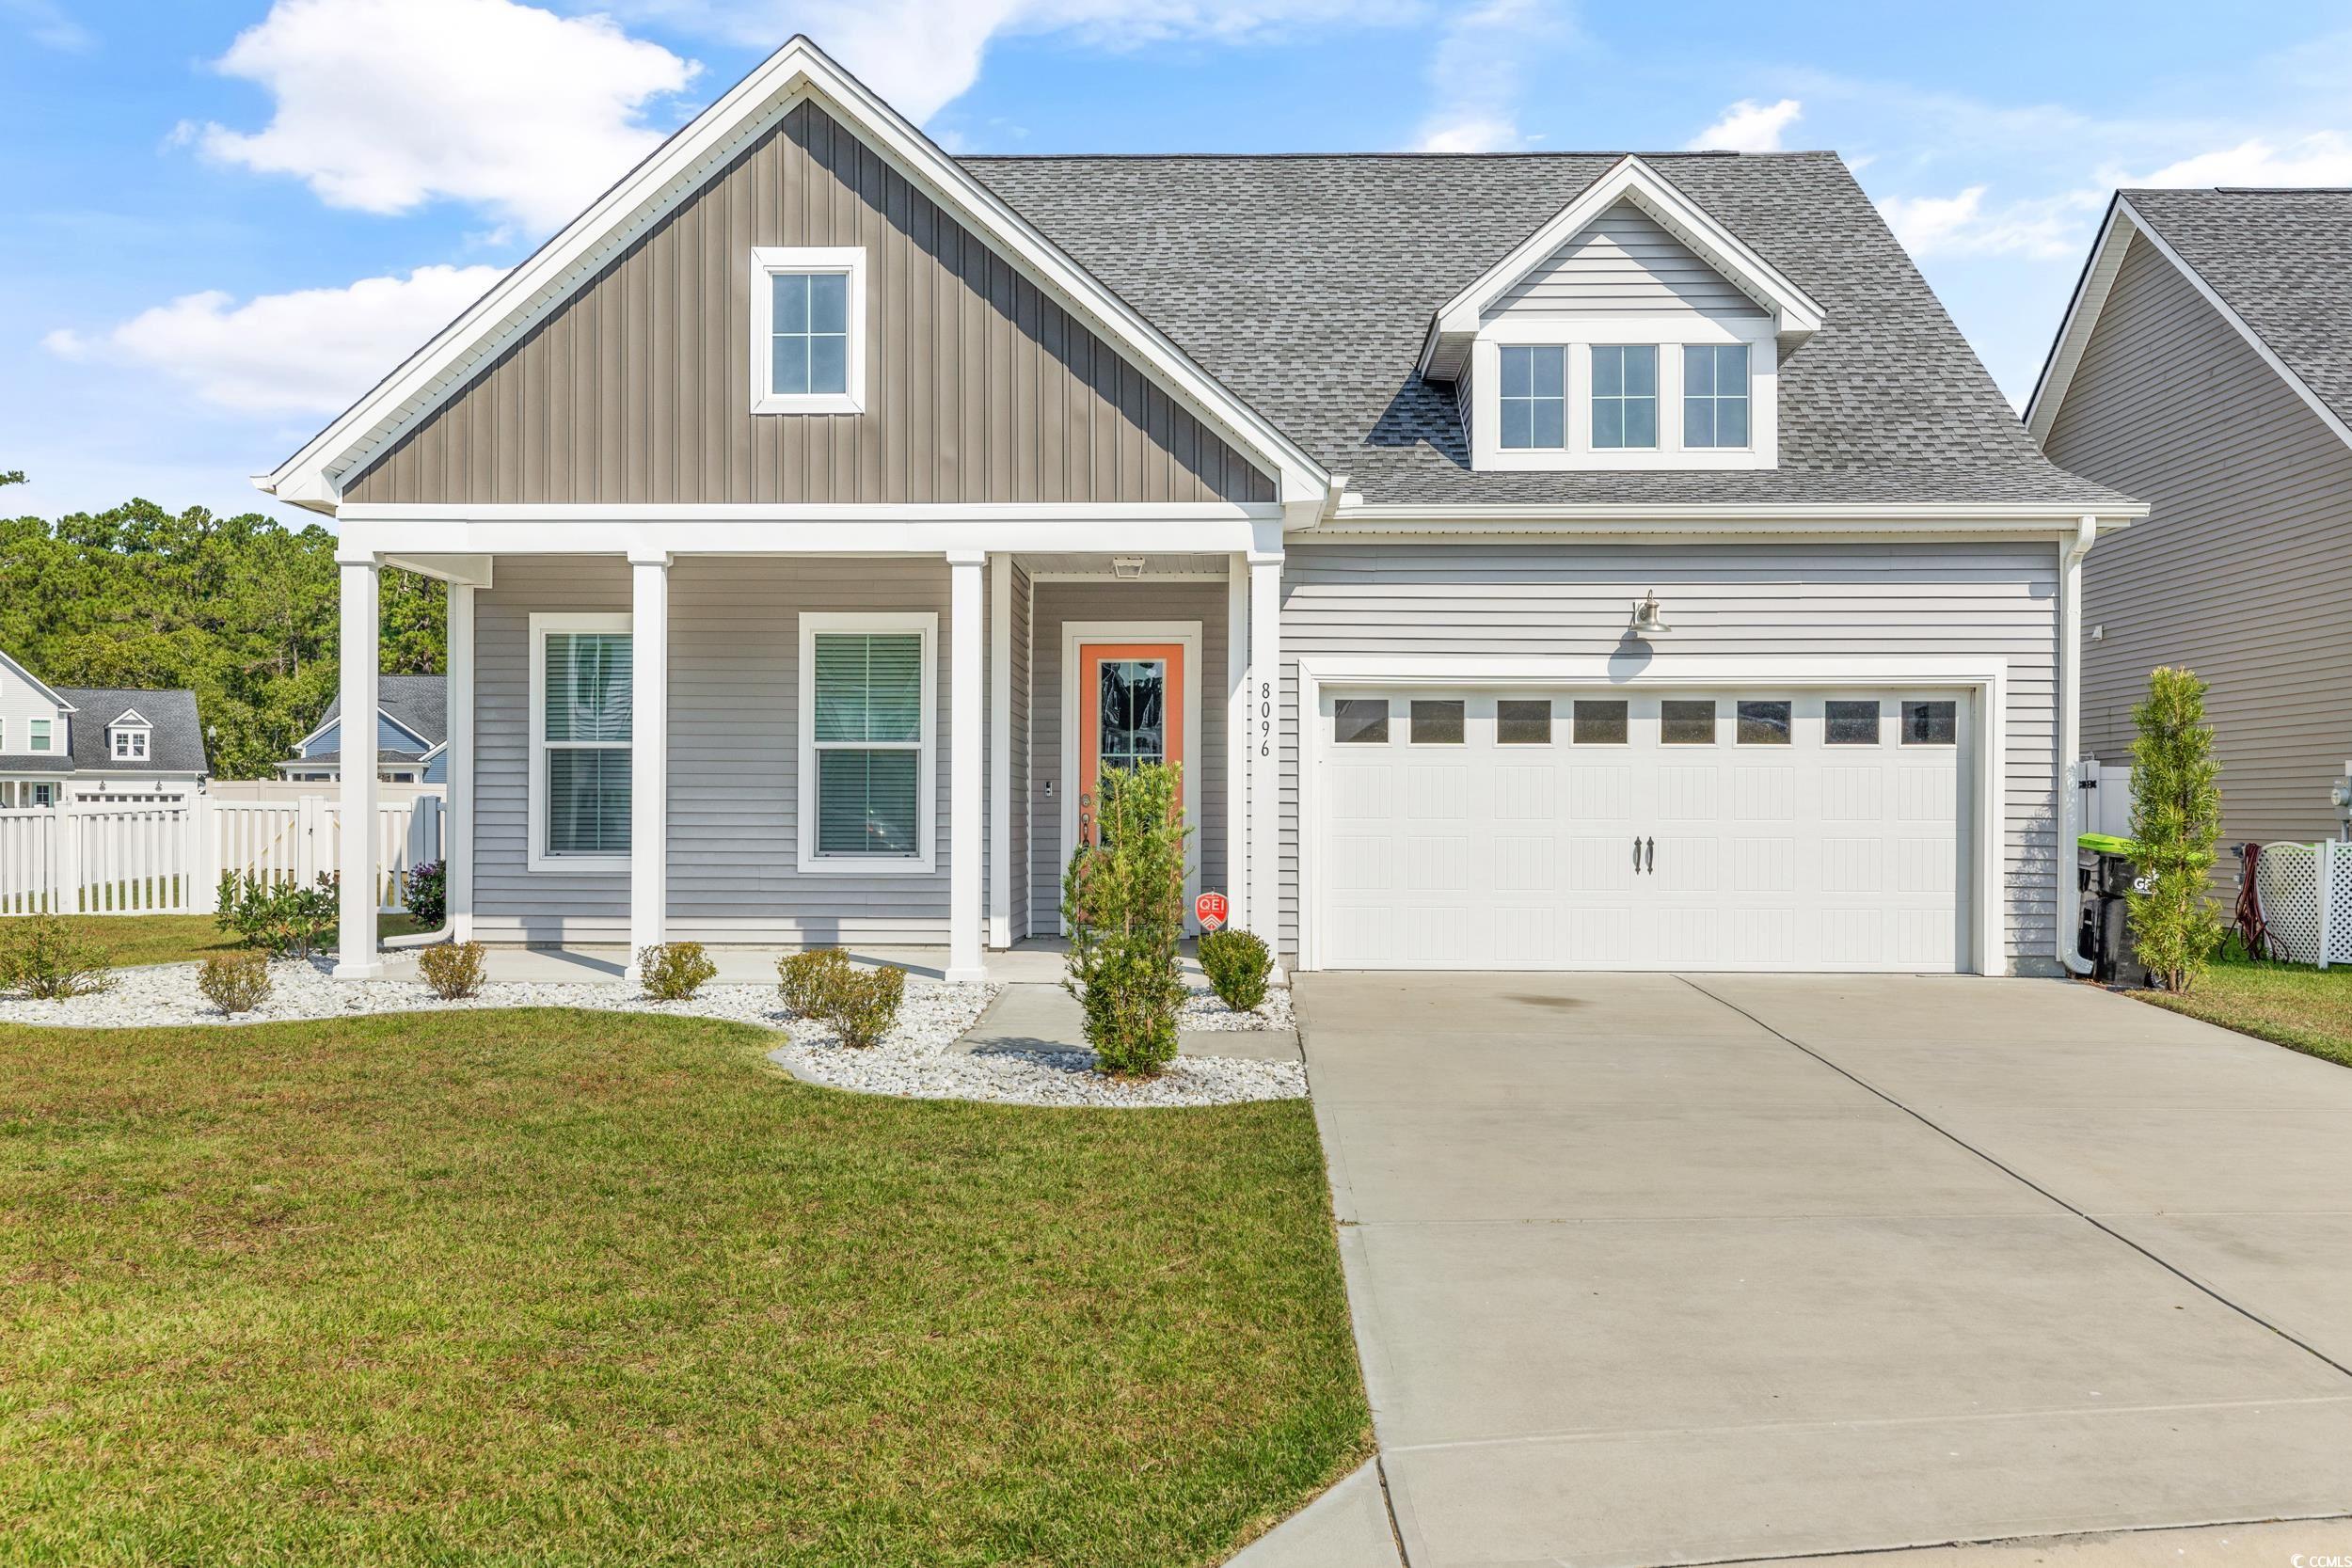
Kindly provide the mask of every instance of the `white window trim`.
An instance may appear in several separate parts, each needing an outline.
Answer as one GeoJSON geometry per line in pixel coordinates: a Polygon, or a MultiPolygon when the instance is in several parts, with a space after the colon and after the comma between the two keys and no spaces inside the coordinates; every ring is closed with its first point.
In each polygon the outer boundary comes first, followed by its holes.
{"type": "Polygon", "coordinates": [[[149,761],[151,750],[151,726],[141,724],[124,724],[110,727],[108,731],[109,759],[120,761],[149,761]],[[136,751],[125,750],[126,742],[136,742],[136,751]]]}
{"type": "Polygon", "coordinates": [[[866,407],[866,253],[863,247],[761,246],[753,248],[751,390],[753,414],[860,414],[866,407]],[[840,393],[778,394],[771,389],[772,356],[772,289],[769,280],[777,274],[840,273],[848,277],[845,390],[840,393]]]}
{"type": "Polygon", "coordinates": [[[29,719],[27,722],[27,752],[31,754],[55,754],[55,736],[56,721],[46,719],[29,719]]]}
{"type": "Polygon", "coordinates": [[[1770,317],[1716,318],[1693,313],[1640,320],[1622,315],[1502,316],[1487,324],[1471,345],[1470,386],[1472,464],[1477,471],[1668,470],[1764,469],[1777,467],[1777,345],[1770,317]],[[1683,345],[1739,343],[1749,345],[1750,443],[1744,447],[1686,448],[1683,443],[1683,345]],[[1501,446],[1501,348],[1504,346],[1566,345],[1567,413],[1565,449],[1505,449],[1501,446]],[[1658,445],[1647,448],[1595,449],[1591,443],[1593,347],[1654,346],[1658,353],[1658,445]]]}
{"type": "Polygon", "coordinates": [[[937,777],[940,760],[937,747],[938,613],[926,612],[803,612],[799,618],[796,808],[799,872],[803,875],[857,876],[930,875],[936,871],[938,844],[937,777]],[[917,779],[917,856],[899,857],[819,853],[818,749],[815,737],[815,640],[823,633],[910,633],[922,636],[920,714],[917,779]]]}
{"type": "MultiPolygon", "coordinates": [[[[555,855],[545,850],[549,798],[545,715],[547,638],[551,633],[633,633],[633,617],[628,613],[532,612],[529,621],[530,658],[530,772],[527,786],[527,871],[536,874],[575,875],[627,875],[630,863],[628,856],[555,855]]],[[[634,715],[629,748],[634,752],[634,715]]],[[[606,749],[619,749],[618,743],[604,742],[606,749]]]]}

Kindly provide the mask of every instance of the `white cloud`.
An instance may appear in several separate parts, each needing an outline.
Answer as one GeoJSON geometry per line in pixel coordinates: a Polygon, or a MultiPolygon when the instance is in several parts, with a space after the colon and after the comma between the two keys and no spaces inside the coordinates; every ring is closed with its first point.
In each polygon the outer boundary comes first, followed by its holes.
{"type": "Polygon", "coordinates": [[[435,198],[453,198],[542,232],[571,217],[647,151],[663,135],[644,118],[654,100],[684,90],[699,68],[597,16],[567,18],[510,0],[278,0],[264,19],[235,40],[217,69],[265,87],[276,102],[270,123],[254,133],[209,123],[192,132],[205,154],[260,171],[296,176],[328,205],[381,214],[405,213],[435,198]]]}
{"type": "Polygon", "coordinates": [[[920,123],[968,89],[977,78],[987,46],[998,37],[1065,32],[1092,46],[1120,50],[1177,40],[1240,43],[1273,40],[1301,28],[1339,24],[1354,26],[1392,24],[1429,14],[1431,0],[612,0],[606,8],[760,48],[771,48],[794,33],[805,33],[907,117],[920,123]]]}
{"type": "Polygon", "coordinates": [[[329,414],[339,411],[473,302],[504,274],[499,266],[421,266],[405,277],[376,276],[349,285],[257,296],[241,304],[220,290],[191,293],[148,310],[93,338],[61,329],[43,338],[43,347],[65,359],[123,363],[162,372],[220,407],[253,415],[329,414]]]}
{"type": "Polygon", "coordinates": [[[1570,35],[1572,30],[1558,7],[1548,0],[1486,0],[1451,19],[1433,55],[1429,75],[1438,103],[1423,121],[1415,144],[1417,150],[1438,152],[1480,152],[1516,150],[1529,145],[1516,119],[1530,49],[1570,35]]]}
{"type": "Polygon", "coordinates": [[[1768,105],[1753,100],[1741,100],[1728,106],[1720,119],[1686,144],[1692,150],[1755,152],[1781,150],[1784,131],[1803,115],[1802,102],[1795,99],[1783,99],[1768,105]]]}
{"type": "Polygon", "coordinates": [[[2119,177],[2117,184],[2169,187],[2200,186],[2352,186],[2352,139],[2333,131],[2319,131],[2302,136],[2281,147],[2261,136],[2249,137],[2233,147],[2194,155],[2167,166],[2145,177],[2119,177]]]}
{"type": "Polygon", "coordinates": [[[0,0],[0,15],[17,19],[27,38],[45,47],[69,52],[80,52],[94,48],[98,40],[90,31],[70,16],[55,0],[0,0]]]}
{"type": "Polygon", "coordinates": [[[2016,201],[1992,211],[1985,208],[1986,184],[1975,184],[1947,197],[1889,197],[1879,201],[1880,210],[1899,241],[1915,258],[1936,254],[2011,254],[2044,260],[2076,256],[2086,244],[2089,222],[2104,206],[2105,192],[2082,189],[2045,198],[2016,201]]]}

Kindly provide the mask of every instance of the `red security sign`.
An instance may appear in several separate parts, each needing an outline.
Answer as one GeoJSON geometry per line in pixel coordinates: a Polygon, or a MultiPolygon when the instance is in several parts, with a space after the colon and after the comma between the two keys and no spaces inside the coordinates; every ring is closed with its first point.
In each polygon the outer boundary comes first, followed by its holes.
{"type": "Polygon", "coordinates": [[[1205,930],[1216,930],[1224,926],[1229,914],[1229,901],[1222,893],[1205,892],[1197,896],[1195,908],[1198,922],[1205,930]]]}

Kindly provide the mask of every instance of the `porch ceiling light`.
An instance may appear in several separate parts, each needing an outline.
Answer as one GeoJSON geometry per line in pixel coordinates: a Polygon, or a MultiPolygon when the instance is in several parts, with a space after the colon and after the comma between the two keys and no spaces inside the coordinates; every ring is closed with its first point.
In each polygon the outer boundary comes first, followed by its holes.
{"type": "Polygon", "coordinates": [[[1664,618],[1662,608],[1653,590],[1647,593],[1643,600],[1634,602],[1629,630],[1636,636],[1644,638],[1671,631],[1671,627],[1664,618]]]}
{"type": "Polygon", "coordinates": [[[1144,573],[1145,560],[1139,557],[1114,557],[1112,562],[1115,578],[1121,579],[1139,579],[1144,573]]]}

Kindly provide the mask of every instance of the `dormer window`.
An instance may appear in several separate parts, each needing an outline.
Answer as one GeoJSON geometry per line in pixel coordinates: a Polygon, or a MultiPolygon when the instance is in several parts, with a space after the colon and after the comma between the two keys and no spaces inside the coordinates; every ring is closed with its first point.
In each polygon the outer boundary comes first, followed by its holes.
{"type": "Polygon", "coordinates": [[[1683,438],[1685,447],[1695,449],[1743,449],[1750,444],[1749,344],[1739,344],[1686,345],[1683,350],[1683,438]]]}
{"type": "Polygon", "coordinates": [[[114,761],[146,761],[150,754],[151,727],[141,715],[135,711],[127,713],[109,725],[106,732],[109,756],[114,761]]]}
{"type": "Polygon", "coordinates": [[[756,414],[853,414],[863,412],[865,398],[865,250],[860,247],[755,247],[753,252],[753,412],[756,414]]]}
{"type": "Polygon", "coordinates": [[[1592,347],[1591,444],[1595,451],[1654,449],[1658,446],[1658,356],[1655,345],[1600,345],[1592,347]]]}
{"type": "Polygon", "coordinates": [[[1565,450],[1566,443],[1566,401],[1565,351],[1564,347],[1508,345],[1501,350],[1501,445],[1510,450],[1565,450]]]}

